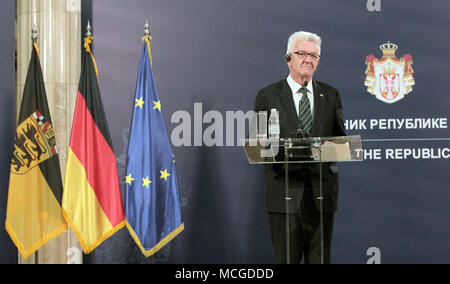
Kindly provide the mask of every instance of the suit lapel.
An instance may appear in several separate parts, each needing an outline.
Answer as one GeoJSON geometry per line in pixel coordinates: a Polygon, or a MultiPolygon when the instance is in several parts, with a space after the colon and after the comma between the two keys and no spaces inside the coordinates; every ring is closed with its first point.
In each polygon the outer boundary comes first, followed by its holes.
{"type": "Polygon", "coordinates": [[[289,121],[290,121],[291,127],[296,129],[298,124],[298,119],[296,110],[294,105],[294,101],[292,95],[292,91],[289,86],[286,80],[284,80],[283,83],[283,88],[280,94],[279,101],[280,107],[287,116],[289,121]]]}
{"type": "Polygon", "coordinates": [[[313,81],[313,85],[314,105],[314,109],[313,124],[311,134],[312,137],[316,137],[320,136],[320,128],[323,111],[325,97],[326,95],[324,91],[320,85],[314,80],[313,81]]]}

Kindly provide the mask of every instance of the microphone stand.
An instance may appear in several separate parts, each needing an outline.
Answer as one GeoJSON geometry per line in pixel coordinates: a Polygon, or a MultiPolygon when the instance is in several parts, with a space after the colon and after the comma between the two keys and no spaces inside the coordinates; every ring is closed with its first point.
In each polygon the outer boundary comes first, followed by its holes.
{"type": "MultiPolygon", "coordinates": [[[[289,196],[289,181],[288,172],[289,156],[288,150],[292,148],[292,141],[289,139],[285,141],[285,178],[286,188],[285,195],[286,217],[286,263],[290,265],[290,238],[289,233],[290,229],[289,202],[291,199],[289,196]]],[[[320,222],[320,233],[321,255],[321,264],[324,264],[324,247],[323,224],[323,190],[322,181],[323,177],[322,168],[322,142],[319,140],[317,140],[311,144],[311,147],[317,148],[319,152],[319,197],[316,198],[319,200],[320,222]]],[[[302,123],[299,119],[299,127],[296,133],[298,138],[309,138],[310,134],[303,129],[302,123]]],[[[303,86],[306,87],[309,82],[305,81],[303,86]]]]}
{"type": "Polygon", "coordinates": [[[316,198],[319,200],[320,221],[320,234],[321,254],[321,264],[324,264],[324,246],[323,225],[323,199],[322,174],[323,176],[322,169],[322,150],[321,145],[322,147],[322,142],[320,141],[315,141],[312,145],[312,147],[315,147],[319,152],[319,197],[316,198]]]}
{"type": "MultiPolygon", "coordinates": [[[[324,247],[323,224],[323,190],[322,181],[323,177],[322,168],[322,142],[319,140],[314,141],[311,146],[316,148],[319,152],[319,197],[316,198],[319,200],[320,222],[320,234],[321,254],[321,264],[324,264],[324,247]]],[[[299,120],[299,129],[297,130],[297,134],[302,136],[299,136],[303,138],[308,138],[310,137],[309,133],[305,132],[303,128],[302,122],[299,120]]],[[[306,88],[308,84],[308,81],[305,81],[303,85],[306,88]]]]}
{"type": "Polygon", "coordinates": [[[290,237],[289,232],[290,234],[289,206],[290,206],[289,202],[291,199],[289,195],[289,173],[288,175],[289,167],[289,152],[287,152],[291,149],[292,145],[291,139],[287,139],[284,146],[285,150],[285,184],[286,182],[285,189],[285,196],[286,224],[286,263],[290,265],[290,237]]]}
{"type": "MultiPolygon", "coordinates": [[[[324,245],[323,222],[323,187],[322,182],[323,184],[322,157],[322,141],[317,140],[311,143],[311,147],[316,148],[319,152],[319,195],[317,198],[319,201],[320,227],[320,236],[321,256],[321,264],[324,264],[324,245]]],[[[309,134],[305,132],[300,128],[296,131],[301,134],[300,138],[309,138],[309,134]]],[[[289,221],[287,216],[286,225],[289,226],[289,221]]],[[[288,180],[286,174],[286,183],[288,186],[288,180]]],[[[286,169],[287,167],[287,157],[286,159],[286,169]]],[[[287,236],[287,242],[289,239],[287,236]]],[[[289,251],[288,253],[287,255],[289,255],[289,251]]]]}

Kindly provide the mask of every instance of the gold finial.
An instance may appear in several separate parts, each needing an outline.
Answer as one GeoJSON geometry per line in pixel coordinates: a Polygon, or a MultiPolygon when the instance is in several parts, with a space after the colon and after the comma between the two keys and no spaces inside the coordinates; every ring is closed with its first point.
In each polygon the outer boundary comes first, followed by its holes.
{"type": "Polygon", "coordinates": [[[36,24],[33,24],[32,31],[31,40],[32,38],[33,43],[37,43],[36,42],[39,37],[38,38],[37,28],[36,24]]]}
{"type": "Polygon", "coordinates": [[[144,26],[144,36],[146,37],[150,36],[150,32],[149,27],[148,20],[146,20],[146,24],[144,26]]]}
{"type": "Polygon", "coordinates": [[[144,37],[142,37],[142,40],[146,42],[147,46],[148,53],[150,61],[150,64],[152,64],[152,60],[150,46],[150,42],[152,38],[150,34],[149,23],[148,25],[148,20],[146,20],[146,24],[144,26],[144,37]]]}
{"type": "Polygon", "coordinates": [[[86,37],[92,37],[91,28],[90,22],[88,19],[88,23],[86,29],[86,37]]]}

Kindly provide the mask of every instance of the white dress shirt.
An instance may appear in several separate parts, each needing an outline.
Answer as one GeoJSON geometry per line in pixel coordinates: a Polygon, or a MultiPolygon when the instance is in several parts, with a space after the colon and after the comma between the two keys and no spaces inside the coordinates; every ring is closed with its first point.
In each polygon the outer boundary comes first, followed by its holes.
{"type": "MultiPolygon", "coordinates": [[[[287,82],[291,89],[295,107],[297,114],[298,117],[299,113],[299,103],[303,95],[302,93],[298,93],[297,94],[298,90],[303,86],[294,81],[290,74],[287,78],[287,82]]],[[[307,95],[310,102],[311,114],[314,120],[314,107],[313,109],[314,103],[314,98],[313,91],[312,80],[311,80],[306,87],[308,91],[307,95]]]]}

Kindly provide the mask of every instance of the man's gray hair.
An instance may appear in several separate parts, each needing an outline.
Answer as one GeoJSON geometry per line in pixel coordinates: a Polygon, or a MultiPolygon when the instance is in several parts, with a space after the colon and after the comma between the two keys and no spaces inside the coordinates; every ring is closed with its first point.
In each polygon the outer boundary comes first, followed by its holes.
{"type": "Polygon", "coordinates": [[[289,38],[288,41],[287,50],[286,54],[289,54],[293,52],[293,48],[295,44],[298,40],[306,40],[314,42],[317,46],[319,51],[319,55],[320,55],[321,49],[321,37],[316,34],[308,32],[302,31],[301,31],[293,33],[289,38]]]}

